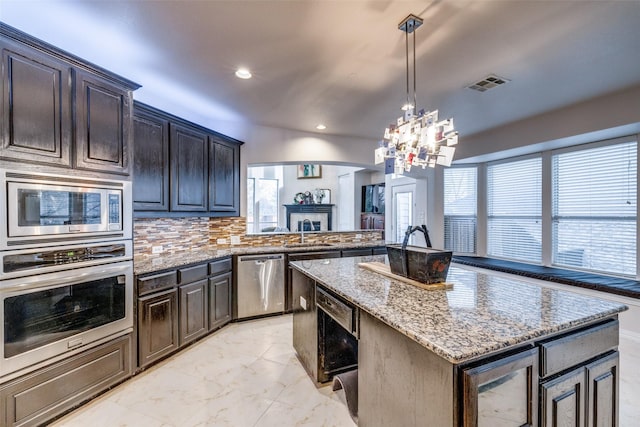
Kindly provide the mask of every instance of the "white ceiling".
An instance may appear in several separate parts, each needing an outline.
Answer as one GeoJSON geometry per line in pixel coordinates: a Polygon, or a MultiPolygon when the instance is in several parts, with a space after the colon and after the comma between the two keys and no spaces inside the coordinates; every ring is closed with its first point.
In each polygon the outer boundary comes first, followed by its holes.
{"type": "Polygon", "coordinates": [[[405,97],[405,34],[396,27],[410,12],[422,17],[426,23],[416,31],[418,107],[428,110],[439,109],[442,116],[453,116],[463,141],[464,136],[611,92],[640,84],[640,1],[528,0],[467,0],[405,1],[396,0],[196,1],[91,0],[87,1],[32,0],[0,0],[0,20],[141,84],[134,98],[205,125],[216,122],[248,123],[313,132],[317,123],[322,122],[329,127],[324,133],[379,139],[385,127],[401,114],[399,108],[405,97]],[[493,72],[512,81],[508,84],[481,94],[464,87],[493,72]],[[235,68],[241,65],[250,68],[255,78],[245,81],[234,77],[235,68]]]}

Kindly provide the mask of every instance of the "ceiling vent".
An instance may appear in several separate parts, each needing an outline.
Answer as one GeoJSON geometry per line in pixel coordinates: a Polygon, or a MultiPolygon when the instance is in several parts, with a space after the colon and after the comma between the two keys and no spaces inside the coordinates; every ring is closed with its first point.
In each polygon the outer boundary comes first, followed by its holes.
{"type": "Polygon", "coordinates": [[[479,92],[484,92],[488,90],[504,84],[510,81],[510,80],[503,78],[493,74],[490,74],[485,78],[470,85],[466,87],[479,92]]]}

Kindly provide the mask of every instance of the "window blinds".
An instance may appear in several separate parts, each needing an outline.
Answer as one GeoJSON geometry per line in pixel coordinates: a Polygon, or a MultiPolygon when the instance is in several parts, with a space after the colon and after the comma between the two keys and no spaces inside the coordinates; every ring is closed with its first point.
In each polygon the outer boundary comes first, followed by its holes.
{"type": "Polygon", "coordinates": [[[553,181],[552,229],[553,233],[553,261],[555,265],[628,275],[636,275],[637,149],[637,142],[633,141],[624,143],[556,154],[552,155],[553,181]]]}
{"type": "Polygon", "coordinates": [[[445,240],[444,247],[457,253],[476,253],[477,201],[477,167],[461,167],[444,169],[444,236],[445,240]]]}
{"type": "Polygon", "coordinates": [[[541,236],[541,183],[541,157],[526,159],[502,163],[490,164],[487,169],[487,251],[490,256],[540,264],[542,251],[541,236]]]}

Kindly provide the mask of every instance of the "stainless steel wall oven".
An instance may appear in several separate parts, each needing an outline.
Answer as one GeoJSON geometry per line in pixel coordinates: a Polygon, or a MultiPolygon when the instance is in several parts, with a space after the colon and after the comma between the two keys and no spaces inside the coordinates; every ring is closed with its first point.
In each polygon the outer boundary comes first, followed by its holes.
{"type": "Polygon", "coordinates": [[[133,332],[133,259],[131,182],[47,174],[24,173],[0,169],[0,293],[0,317],[4,324],[0,331],[0,383],[7,381],[115,338],[133,332]]]}

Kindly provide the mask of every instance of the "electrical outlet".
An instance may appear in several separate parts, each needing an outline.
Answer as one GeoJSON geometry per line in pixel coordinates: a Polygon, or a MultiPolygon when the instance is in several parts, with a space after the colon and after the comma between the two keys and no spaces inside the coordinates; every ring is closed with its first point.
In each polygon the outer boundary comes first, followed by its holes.
{"type": "Polygon", "coordinates": [[[357,234],[355,234],[355,238],[358,239],[362,239],[363,235],[359,233],[357,234]]]}
{"type": "Polygon", "coordinates": [[[301,296],[300,297],[300,304],[303,310],[306,310],[307,308],[307,303],[305,298],[301,296]]]}
{"type": "Polygon", "coordinates": [[[152,246],[152,254],[161,254],[163,251],[163,246],[159,245],[161,246],[152,246]]]}
{"type": "Polygon", "coordinates": [[[217,244],[227,244],[227,239],[225,238],[218,238],[216,241],[217,244]]]}
{"type": "Polygon", "coordinates": [[[232,235],[230,238],[231,243],[232,245],[239,244],[241,243],[240,238],[240,236],[232,235]]]}

